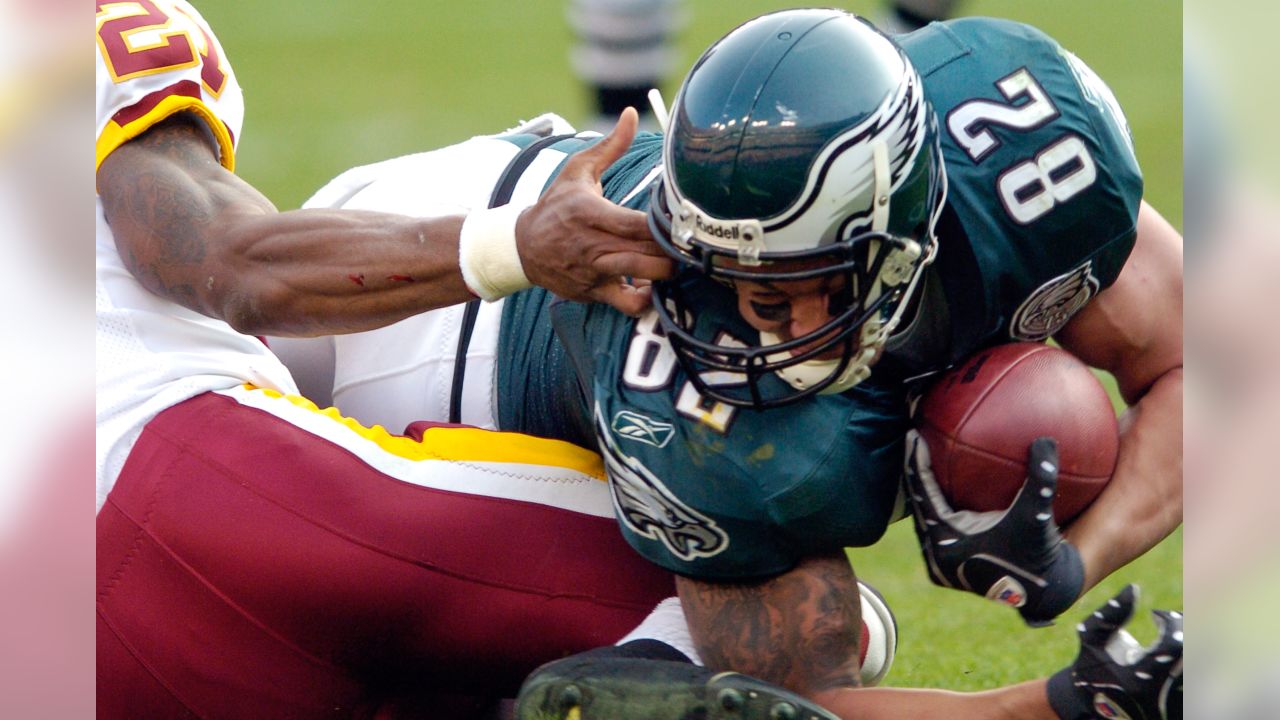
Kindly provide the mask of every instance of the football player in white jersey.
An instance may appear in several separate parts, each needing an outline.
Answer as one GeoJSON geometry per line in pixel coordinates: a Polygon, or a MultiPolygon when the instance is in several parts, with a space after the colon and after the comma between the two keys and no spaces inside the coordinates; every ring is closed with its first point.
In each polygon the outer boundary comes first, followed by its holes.
{"type": "MultiPolygon", "coordinates": [[[[603,200],[595,177],[629,144],[636,118],[626,113],[617,140],[576,165],[551,192],[530,208],[423,219],[384,213],[312,210],[281,213],[233,172],[244,107],[236,76],[209,26],[186,0],[98,0],[96,20],[97,611],[98,711],[101,717],[237,717],[384,716],[428,702],[437,714],[475,709],[470,698],[510,696],[527,673],[543,661],[617,640],[673,591],[671,577],[631,553],[617,532],[599,457],[564,443],[464,428],[417,426],[407,437],[360,425],[298,397],[290,373],[255,335],[329,333],[372,328],[428,309],[541,283],[565,295],[605,301],[628,313],[643,309],[649,297],[621,279],[667,275],[671,263],[650,241],[644,216],[603,200]]],[[[522,130],[551,129],[545,118],[522,130]]]]}
{"type": "MultiPolygon", "coordinates": [[[[673,593],[671,576],[634,555],[618,535],[599,457],[562,442],[417,422],[401,437],[356,422],[298,396],[290,375],[253,332],[333,332],[374,326],[428,308],[478,296],[492,298],[536,281],[567,295],[607,302],[626,313],[641,310],[649,296],[620,277],[662,277],[671,263],[651,246],[644,216],[603,201],[596,177],[629,143],[636,117],[625,112],[618,139],[582,162],[527,212],[472,213],[463,222],[458,205],[434,220],[355,211],[282,213],[231,173],[243,109],[236,79],[208,25],[182,0],[98,3],[98,210],[97,214],[98,470],[97,582],[98,714],[103,717],[280,717],[401,715],[470,716],[514,691],[537,664],[605,643],[662,640],[662,652],[696,659],[678,603],[657,601],[673,593]]],[[[863,658],[868,672],[880,677],[893,657],[891,644],[863,658]]],[[[562,132],[568,125],[549,115],[521,125],[519,132],[562,132]]],[[[870,634],[892,644],[892,628],[872,624],[870,634]]]]}

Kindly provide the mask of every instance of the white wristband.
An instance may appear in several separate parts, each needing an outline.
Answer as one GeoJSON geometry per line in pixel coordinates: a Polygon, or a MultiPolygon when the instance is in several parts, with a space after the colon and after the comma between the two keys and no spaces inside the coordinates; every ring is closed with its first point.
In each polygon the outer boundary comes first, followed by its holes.
{"type": "Polygon", "coordinates": [[[494,301],[519,290],[528,288],[532,285],[523,270],[516,243],[515,232],[517,217],[526,208],[506,205],[497,208],[474,210],[467,215],[461,229],[459,243],[459,266],[465,283],[471,291],[485,301],[494,301]]]}

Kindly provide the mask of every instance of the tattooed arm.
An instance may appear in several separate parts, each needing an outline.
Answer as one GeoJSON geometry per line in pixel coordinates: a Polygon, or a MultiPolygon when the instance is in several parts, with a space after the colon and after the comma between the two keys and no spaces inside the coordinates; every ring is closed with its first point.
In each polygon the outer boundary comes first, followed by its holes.
{"type": "Polygon", "coordinates": [[[457,270],[457,236],[462,217],[431,223],[389,214],[324,210],[279,213],[262,194],[217,163],[215,152],[198,120],[180,114],[116,150],[103,162],[98,174],[99,192],[121,256],[129,269],[150,291],[251,334],[327,333],[360,330],[396,320],[428,307],[465,301],[470,295],[457,270]]]}
{"type": "Polygon", "coordinates": [[[859,688],[858,662],[861,615],[855,575],[844,554],[806,559],[792,571],[758,584],[709,583],[679,576],[678,589],[693,639],[709,669],[735,671],[781,685],[805,696],[847,720],[902,720],[936,718],[1054,720],[1058,717],[1049,706],[1043,679],[981,693],[889,688],[859,688]]]}
{"type": "Polygon", "coordinates": [[[712,669],[730,669],[751,675],[808,695],[824,689],[857,686],[861,611],[855,576],[849,562],[839,556],[806,559],[794,570],[759,584],[733,584],[709,583],[678,576],[678,588],[692,636],[704,661],[712,669]]]}
{"type": "MultiPolygon", "coordinates": [[[[425,219],[366,211],[310,209],[280,213],[264,196],[218,163],[215,146],[195,117],[180,113],[117,149],[101,163],[97,177],[99,193],[120,254],[130,271],[151,291],[201,313],[224,320],[244,334],[302,336],[360,331],[383,326],[417,313],[471,299],[458,267],[458,238],[464,216],[425,219]]],[[[611,137],[573,158],[540,202],[522,214],[516,224],[517,248],[528,279],[570,299],[604,301],[626,312],[637,313],[647,304],[647,293],[621,285],[620,276],[656,279],[670,272],[670,262],[651,241],[643,213],[617,207],[601,197],[598,175],[628,148],[635,131],[635,113],[626,113],[611,137]]]]}

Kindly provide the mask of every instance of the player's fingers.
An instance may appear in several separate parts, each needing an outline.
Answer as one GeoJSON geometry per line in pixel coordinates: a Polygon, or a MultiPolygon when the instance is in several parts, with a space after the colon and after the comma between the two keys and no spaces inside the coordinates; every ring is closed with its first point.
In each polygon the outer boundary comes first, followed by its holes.
{"type": "Polygon", "coordinates": [[[1153,616],[1159,629],[1159,635],[1156,641],[1134,669],[1135,676],[1141,679],[1160,683],[1157,701],[1161,718],[1181,720],[1183,705],[1183,615],[1175,611],[1153,610],[1153,616]]]}
{"type": "Polygon", "coordinates": [[[1052,505],[1056,492],[1059,461],[1056,441],[1048,437],[1041,437],[1032,442],[1028,452],[1028,477],[1013,504],[1014,509],[1018,511],[1011,514],[1021,518],[1033,517],[1036,523],[1046,523],[1052,520],[1052,505]]]}
{"type": "Polygon", "coordinates": [[[607,304],[629,316],[636,316],[641,314],[651,306],[652,289],[649,285],[638,286],[621,283],[604,285],[592,290],[590,294],[593,300],[607,304]]]}
{"type": "Polygon", "coordinates": [[[638,114],[634,108],[626,107],[620,115],[618,121],[608,135],[591,147],[574,155],[565,166],[561,174],[572,180],[581,180],[594,183],[598,181],[605,170],[622,156],[631,145],[638,127],[638,114]]]}
{"type": "Polygon", "coordinates": [[[1176,647],[1180,653],[1183,645],[1183,614],[1176,611],[1152,610],[1153,616],[1159,629],[1159,638],[1156,646],[1176,647]]]}
{"type": "Polygon", "coordinates": [[[1112,636],[1126,624],[1133,614],[1138,594],[1138,585],[1130,584],[1094,612],[1077,627],[1082,644],[1097,647],[1104,647],[1112,636]]]}
{"type": "Polygon", "coordinates": [[[1180,679],[1182,671],[1183,645],[1182,617],[1180,613],[1156,610],[1152,613],[1160,632],[1158,639],[1149,648],[1145,648],[1141,657],[1132,667],[1133,676],[1142,682],[1157,682],[1162,684],[1162,694],[1167,696],[1160,701],[1163,706],[1170,701],[1180,702],[1180,696],[1166,697],[1175,689],[1180,690],[1180,679]]]}
{"type": "Polygon", "coordinates": [[[657,257],[636,252],[613,252],[599,256],[592,261],[592,269],[603,276],[640,278],[648,280],[659,280],[671,278],[674,273],[674,262],[665,255],[657,257]]]}
{"type": "Polygon", "coordinates": [[[656,256],[666,256],[661,248],[653,239],[646,214],[640,211],[620,206],[606,200],[607,205],[602,204],[594,216],[590,218],[590,224],[595,230],[627,243],[628,249],[656,256]]]}
{"type": "Polygon", "coordinates": [[[1059,456],[1057,442],[1053,437],[1039,437],[1030,444],[1028,452],[1029,473],[1038,479],[1047,479],[1051,478],[1056,481],[1058,470],[1059,456]]]}
{"type": "Polygon", "coordinates": [[[1136,672],[1144,672],[1150,676],[1165,675],[1170,672],[1174,663],[1182,659],[1183,651],[1183,614],[1173,611],[1153,610],[1152,614],[1159,631],[1158,638],[1135,668],[1136,672]]]}

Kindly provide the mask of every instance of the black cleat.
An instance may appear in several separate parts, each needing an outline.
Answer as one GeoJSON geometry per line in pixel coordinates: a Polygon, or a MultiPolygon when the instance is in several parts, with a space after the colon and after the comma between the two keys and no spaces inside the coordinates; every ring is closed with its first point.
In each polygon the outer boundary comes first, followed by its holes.
{"type": "Polygon", "coordinates": [[[516,720],[839,720],[836,716],[798,695],[782,688],[738,673],[718,673],[687,663],[643,659],[572,657],[544,665],[526,680],[517,699],[516,720]]]}

